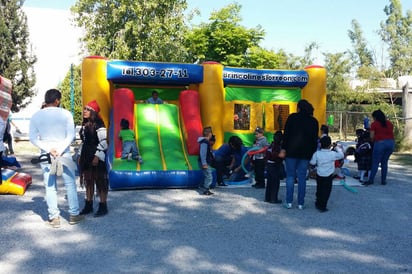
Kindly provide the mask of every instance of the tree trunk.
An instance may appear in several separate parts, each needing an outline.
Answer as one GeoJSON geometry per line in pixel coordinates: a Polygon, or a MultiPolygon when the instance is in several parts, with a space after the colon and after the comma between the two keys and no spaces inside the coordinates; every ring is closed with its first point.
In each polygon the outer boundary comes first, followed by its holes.
{"type": "Polygon", "coordinates": [[[403,115],[405,120],[404,137],[404,143],[407,147],[408,149],[412,148],[412,92],[409,92],[409,85],[408,80],[405,85],[404,85],[402,89],[403,91],[402,103],[403,109],[403,115]]]}

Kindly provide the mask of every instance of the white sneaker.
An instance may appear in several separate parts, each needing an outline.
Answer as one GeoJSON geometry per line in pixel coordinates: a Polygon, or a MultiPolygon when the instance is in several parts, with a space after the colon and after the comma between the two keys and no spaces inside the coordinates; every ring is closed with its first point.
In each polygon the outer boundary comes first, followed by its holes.
{"type": "Polygon", "coordinates": [[[304,208],[304,206],[302,205],[298,205],[298,207],[296,207],[300,210],[303,210],[304,208]]]}
{"type": "Polygon", "coordinates": [[[283,205],[285,206],[284,207],[287,209],[291,209],[292,207],[292,203],[287,203],[283,205]]]}

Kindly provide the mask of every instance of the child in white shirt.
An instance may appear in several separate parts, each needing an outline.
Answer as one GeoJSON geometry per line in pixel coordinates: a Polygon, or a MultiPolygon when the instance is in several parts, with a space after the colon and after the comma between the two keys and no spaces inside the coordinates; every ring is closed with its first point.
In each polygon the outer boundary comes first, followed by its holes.
{"type": "Polygon", "coordinates": [[[323,136],[320,140],[321,149],[314,153],[310,162],[311,165],[315,165],[317,173],[316,180],[317,184],[316,199],[315,207],[321,212],[327,212],[327,203],[331,193],[332,187],[333,176],[335,168],[335,161],[344,158],[344,155],[341,147],[337,146],[335,150],[331,150],[331,138],[328,136],[323,136]]]}

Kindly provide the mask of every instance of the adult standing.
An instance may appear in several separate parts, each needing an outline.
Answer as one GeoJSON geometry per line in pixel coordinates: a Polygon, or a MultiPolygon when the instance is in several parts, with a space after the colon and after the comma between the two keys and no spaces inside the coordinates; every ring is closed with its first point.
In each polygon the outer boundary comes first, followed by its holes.
{"type": "Polygon", "coordinates": [[[58,176],[62,176],[66,190],[69,209],[69,224],[73,225],[78,223],[85,218],[79,214],[79,206],[78,197],[75,179],[75,164],[72,159],[70,151],[70,145],[74,139],[75,135],[75,128],[72,114],[69,111],[59,107],[61,98],[61,94],[59,90],[55,89],[50,89],[45,94],[45,100],[46,106],[34,114],[30,120],[29,133],[30,142],[41,150],[41,154],[49,154],[52,162],[41,162],[40,165],[43,173],[43,177],[46,193],[46,199],[48,210],[49,223],[52,227],[56,228],[60,227],[60,211],[58,207],[57,196],[57,182],[58,176]]]}
{"type": "Polygon", "coordinates": [[[317,149],[319,127],[318,122],[313,116],[314,107],[306,100],[302,99],[297,103],[297,112],[290,114],[285,124],[284,135],[280,157],[285,157],[286,173],[286,202],[285,207],[289,209],[292,208],[294,189],[294,184],[297,177],[298,182],[298,208],[303,210],[306,188],[306,176],[309,162],[313,154],[317,149]]]}
{"type": "Polygon", "coordinates": [[[83,110],[83,119],[82,126],[79,133],[82,141],[79,160],[80,176],[80,183],[85,185],[86,191],[86,198],[85,205],[80,214],[88,214],[93,212],[93,198],[95,186],[100,200],[98,209],[94,215],[94,217],[99,217],[107,214],[108,212],[107,204],[108,190],[108,184],[107,169],[105,159],[107,148],[107,131],[103,121],[99,115],[100,108],[96,100],[93,100],[86,105],[83,110]]]}
{"type": "Polygon", "coordinates": [[[374,183],[374,179],[376,174],[380,163],[381,169],[381,184],[386,186],[387,180],[386,182],[388,167],[388,162],[391,154],[393,153],[395,144],[394,139],[393,124],[388,120],[386,118],[385,114],[379,109],[372,112],[373,121],[370,127],[370,138],[373,143],[372,158],[372,165],[369,180],[363,184],[366,185],[370,185],[374,183]]]}
{"type": "Polygon", "coordinates": [[[13,141],[13,137],[11,133],[11,126],[12,124],[15,128],[17,133],[21,134],[21,132],[20,130],[12,120],[11,118],[11,114],[9,114],[7,121],[6,119],[6,124],[3,136],[3,143],[7,143],[8,147],[9,156],[14,156],[13,141]]]}

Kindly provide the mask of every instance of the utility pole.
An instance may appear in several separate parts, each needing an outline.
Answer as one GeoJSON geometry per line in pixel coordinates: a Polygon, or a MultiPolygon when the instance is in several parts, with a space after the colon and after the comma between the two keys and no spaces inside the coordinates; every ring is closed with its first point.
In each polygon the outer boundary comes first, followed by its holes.
{"type": "Polygon", "coordinates": [[[74,117],[74,79],[73,64],[71,64],[70,69],[70,102],[71,112],[74,117]]]}

